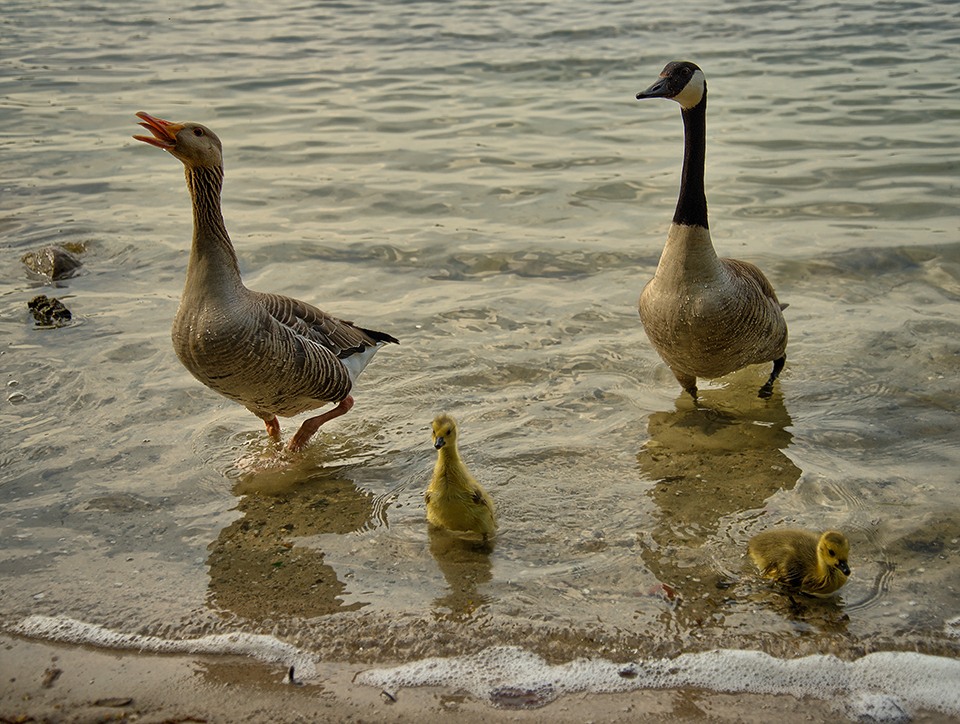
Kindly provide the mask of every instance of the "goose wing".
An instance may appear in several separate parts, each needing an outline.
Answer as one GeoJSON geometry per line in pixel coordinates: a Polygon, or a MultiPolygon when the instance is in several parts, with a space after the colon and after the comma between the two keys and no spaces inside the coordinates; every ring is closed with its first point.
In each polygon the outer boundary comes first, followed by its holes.
{"type": "Polygon", "coordinates": [[[387,342],[398,343],[397,339],[388,334],[358,327],[349,321],[339,319],[307,303],[281,295],[265,293],[258,293],[259,301],[265,311],[278,322],[298,334],[326,348],[341,360],[345,359],[387,342]]]}
{"type": "Polygon", "coordinates": [[[722,261],[735,275],[753,280],[759,287],[764,296],[769,298],[783,309],[788,305],[780,303],[772,285],[760,269],[751,263],[733,259],[722,259],[722,261]]]}

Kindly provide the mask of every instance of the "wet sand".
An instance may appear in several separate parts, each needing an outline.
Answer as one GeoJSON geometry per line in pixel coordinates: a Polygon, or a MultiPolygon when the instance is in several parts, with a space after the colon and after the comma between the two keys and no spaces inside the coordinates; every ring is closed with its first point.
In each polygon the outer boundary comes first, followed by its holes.
{"type": "MultiPolygon", "coordinates": [[[[0,635],[0,722],[40,722],[82,724],[137,721],[146,724],[190,722],[386,722],[482,722],[646,722],[652,724],[727,722],[789,724],[814,721],[844,721],[844,711],[831,702],[782,696],[726,694],[689,689],[644,691],[622,694],[568,696],[537,709],[501,709],[460,692],[432,688],[406,689],[391,693],[395,699],[373,688],[352,683],[362,666],[318,664],[316,679],[296,685],[285,682],[287,672],[282,667],[270,666],[239,657],[154,655],[46,643],[0,635]]],[[[911,720],[920,724],[945,724],[959,720],[939,714],[920,713],[911,720]]]]}

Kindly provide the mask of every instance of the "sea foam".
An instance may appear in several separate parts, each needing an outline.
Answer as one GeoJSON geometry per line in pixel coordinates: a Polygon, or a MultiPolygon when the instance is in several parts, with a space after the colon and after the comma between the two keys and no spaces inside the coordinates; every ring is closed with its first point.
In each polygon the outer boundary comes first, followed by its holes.
{"type": "MultiPolygon", "coordinates": [[[[620,693],[638,690],[690,687],[728,693],[782,694],[836,701],[852,720],[888,724],[908,722],[915,711],[927,710],[960,717],[960,660],[906,652],[877,652],[851,662],[827,654],[788,660],[778,659],[758,651],[721,650],[619,664],[599,659],[580,659],[554,666],[535,654],[518,647],[492,647],[472,656],[426,659],[391,668],[369,669],[358,674],[355,682],[394,693],[406,687],[431,686],[468,691],[478,699],[503,708],[530,708],[545,705],[561,696],[576,693],[620,693]]],[[[69,618],[34,615],[12,627],[11,631],[28,637],[107,648],[159,653],[238,655],[294,667],[303,679],[315,676],[317,656],[267,635],[234,633],[173,640],[152,636],[122,633],[69,618]]]]}
{"type": "Polygon", "coordinates": [[[872,653],[850,663],[829,655],[817,655],[785,661],[757,651],[720,650],[682,655],[672,659],[645,660],[623,665],[600,660],[579,660],[553,666],[537,655],[516,647],[497,647],[472,656],[427,659],[394,668],[369,670],[357,675],[356,682],[394,692],[404,687],[433,686],[463,690],[498,707],[537,707],[568,693],[613,693],[647,689],[693,687],[727,693],[781,694],[837,701],[852,720],[892,723],[909,721],[911,714],[922,709],[960,717],[960,661],[908,652],[872,653]]]}
{"type": "Polygon", "coordinates": [[[197,638],[171,640],[153,636],[119,633],[98,625],[81,622],[65,617],[53,617],[34,615],[23,620],[10,630],[25,636],[68,643],[84,644],[105,648],[134,650],[143,652],[193,654],[232,655],[248,656],[268,663],[279,663],[285,666],[293,666],[301,677],[308,678],[315,674],[315,656],[268,635],[237,633],[209,635],[197,638]]]}

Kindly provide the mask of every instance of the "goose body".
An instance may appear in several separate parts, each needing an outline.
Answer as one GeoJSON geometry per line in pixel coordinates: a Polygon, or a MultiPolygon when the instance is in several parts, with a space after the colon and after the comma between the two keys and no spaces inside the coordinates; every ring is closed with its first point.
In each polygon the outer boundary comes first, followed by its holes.
{"type": "Polygon", "coordinates": [[[382,345],[397,341],[392,335],[363,328],[334,317],[300,300],[246,289],[242,281],[237,257],[222,219],[220,200],[223,175],[221,142],[207,127],[193,123],[171,123],[140,112],[141,125],[154,135],[133,137],[167,151],[184,163],[187,186],[192,196],[194,231],[185,284],[172,330],[173,348],[184,367],[205,386],[241,404],[265,422],[269,434],[279,439],[280,427],[277,417],[289,417],[335,402],[336,408],[306,420],[288,444],[291,450],[302,449],[322,424],[347,412],[354,405],[350,393],[358,375],[382,345]]]}
{"type": "Polygon", "coordinates": [[[437,527],[457,531],[469,531],[482,534],[485,538],[492,534],[496,528],[494,503],[491,497],[469,472],[460,457],[457,444],[457,424],[450,415],[440,415],[432,422],[432,439],[438,455],[430,485],[425,494],[425,499],[428,522],[437,527]]]}
{"type": "Polygon", "coordinates": [[[639,299],[639,317],[652,344],[685,391],[697,398],[696,378],[715,379],[752,364],[774,361],[773,372],[758,394],[767,398],[786,361],[787,328],[775,290],[760,270],[750,263],[718,257],[710,238],[704,182],[707,83],[701,70],[691,62],[673,62],[664,67],[659,80],[636,98],[671,98],[681,104],[685,133],[685,150],[680,193],[675,215],[654,277],[644,288],[639,299]]]}
{"type": "Polygon", "coordinates": [[[820,535],[804,530],[783,529],[766,531],[752,538],[747,546],[749,554],[764,576],[774,580],[789,588],[805,593],[818,596],[830,596],[845,584],[850,573],[848,564],[849,546],[846,536],[836,531],[827,531],[820,535]]]}

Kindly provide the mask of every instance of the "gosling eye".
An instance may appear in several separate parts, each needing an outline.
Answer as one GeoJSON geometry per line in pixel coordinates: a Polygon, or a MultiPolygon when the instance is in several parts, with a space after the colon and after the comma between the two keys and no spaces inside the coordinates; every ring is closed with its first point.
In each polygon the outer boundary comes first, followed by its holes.
{"type": "Polygon", "coordinates": [[[203,130],[199,128],[192,129],[195,136],[199,137],[204,135],[203,130]]]}
{"type": "Polygon", "coordinates": [[[828,553],[831,557],[835,557],[835,551],[831,549],[828,549],[828,553]]]}

